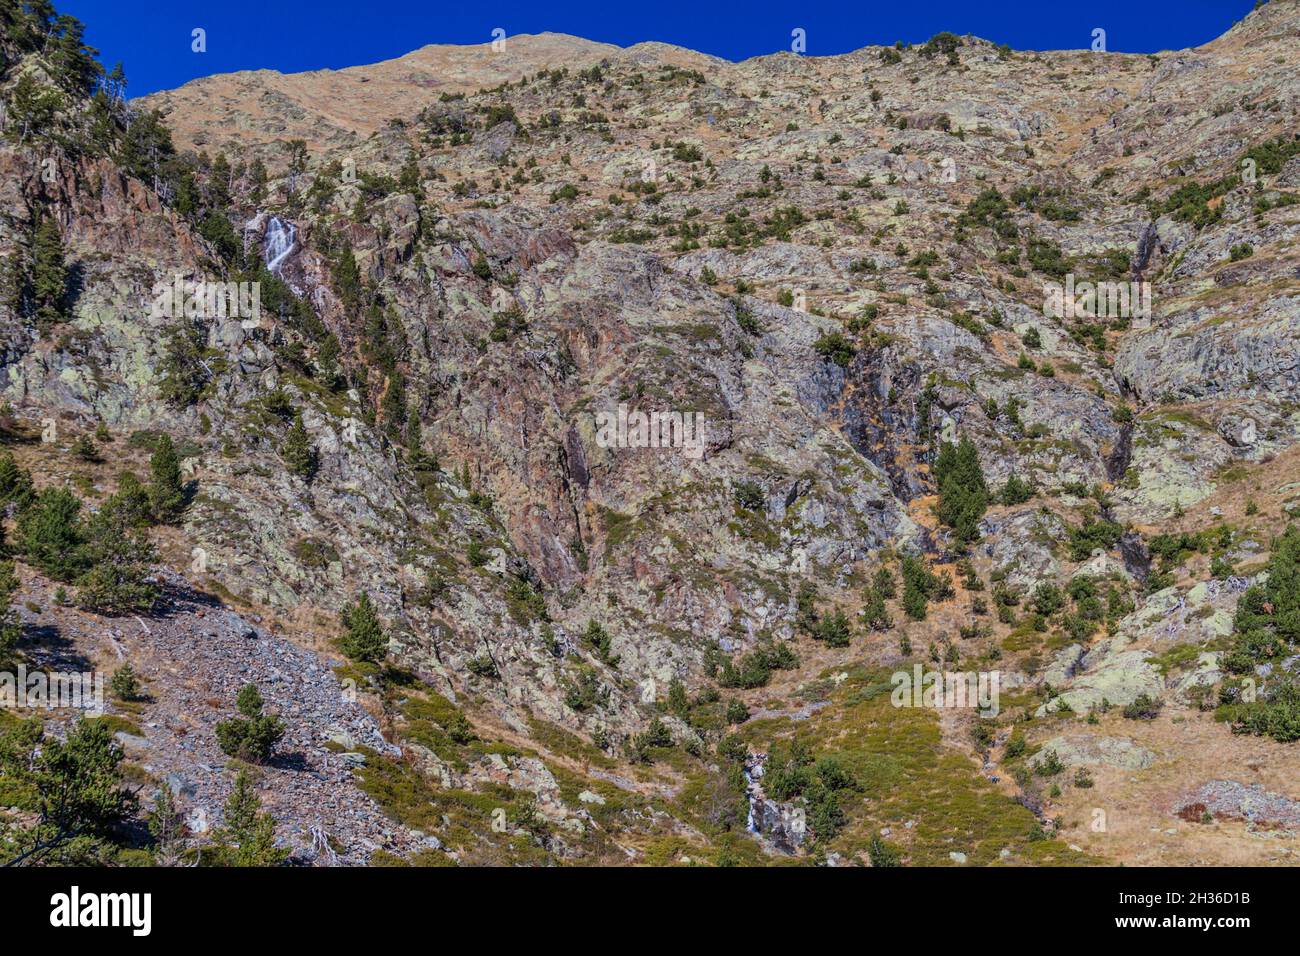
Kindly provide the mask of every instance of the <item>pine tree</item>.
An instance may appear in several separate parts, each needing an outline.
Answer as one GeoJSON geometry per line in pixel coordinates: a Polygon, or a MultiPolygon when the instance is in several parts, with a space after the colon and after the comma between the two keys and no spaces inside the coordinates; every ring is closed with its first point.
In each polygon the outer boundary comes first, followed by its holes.
{"type": "Polygon", "coordinates": [[[939,491],[939,502],[935,513],[943,523],[952,528],[958,541],[964,545],[979,538],[978,525],[988,507],[989,495],[975,445],[964,434],[957,446],[944,442],[933,466],[933,472],[939,491]]]}
{"type": "Polygon", "coordinates": [[[150,460],[151,480],[148,491],[154,519],[160,523],[167,524],[174,523],[179,517],[185,506],[185,494],[181,480],[180,463],[171,437],[165,434],[159,437],[150,460]]]}
{"type": "Polygon", "coordinates": [[[19,860],[29,866],[39,862],[68,863],[84,862],[99,857],[105,839],[136,811],[135,792],[122,785],[123,752],[106,721],[80,719],[63,740],[45,734],[38,720],[27,724],[0,749],[0,772],[15,788],[15,792],[29,793],[35,822],[27,832],[19,835],[18,845],[25,848],[10,864],[19,860]]]}
{"type": "Polygon", "coordinates": [[[56,221],[51,216],[45,216],[37,227],[33,247],[33,271],[32,286],[37,325],[44,331],[66,319],[67,272],[61,235],[56,221]]]}
{"type": "Polygon", "coordinates": [[[281,865],[287,858],[290,850],[275,847],[275,820],[270,814],[262,812],[262,804],[253,787],[252,779],[246,770],[241,770],[237,776],[234,788],[224,807],[225,827],[220,834],[222,841],[233,846],[231,861],[233,865],[241,867],[260,867],[281,865]]]}
{"type": "Polygon", "coordinates": [[[173,405],[182,408],[195,404],[204,396],[204,391],[212,377],[208,367],[204,362],[206,344],[203,330],[195,324],[186,321],[170,331],[160,366],[159,391],[163,399],[173,405]]]}
{"type": "Polygon", "coordinates": [[[341,614],[342,622],[346,630],[340,641],[344,654],[356,661],[377,663],[383,660],[387,652],[388,639],[384,632],[375,608],[367,593],[362,592],[356,603],[346,605],[341,614]]]}
{"type": "Polygon", "coordinates": [[[169,785],[164,782],[160,788],[154,806],[147,817],[148,829],[155,842],[154,853],[155,863],[160,866],[172,866],[180,861],[181,841],[186,831],[185,824],[176,804],[175,798],[169,785]]]}
{"type": "Polygon", "coordinates": [[[12,596],[17,591],[19,584],[12,561],[2,561],[0,565],[0,665],[7,665],[10,654],[22,634],[22,625],[12,614],[12,596]]]}
{"type": "Polygon", "coordinates": [[[288,470],[309,483],[315,474],[318,466],[317,454],[303,423],[301,412],[295,412],[293,425],[288,432],[280,450],[281,456],[288,470]]]}
{"type": "Polygon", "coordinates": [[[86,540],[82,557],[88,568],[75,580],[78,587],[77,604],[81,607],[112,615],[151,610],[158,596],[158,587],[149,580],[152,566],[159,556],[148,538],[138,531],[133,531],[124,519],[124,514],[106,504],[86,524],[86,540]]]}
{"type": "Polygon", "coordinates": [[[276,714],[263,714],[264,701],[255,684],[248,684],[243,687],[237,696],[236,705],[241,716],[218,722],[215,731],[219,745],[228,756],[255,763],[263,763],[272,757],[274,749],[285,733],[285,722],[276,714]]]}
{"type": "Polygon", "coordinates": [[[107,93],[114,104],[119,107],[125,102],[125,93],[128,85],[122,62],[119,61],[107,75],[104,84],[107,93]]]}
{"type": "Polygon", "coordinates": [[[214,209],[223,211],[229,208],[231,203],[230,184],[232,176],[230,164],[223,153],[218,153],[213,161],[207,184],[207,199],[209,206],[214,209]]]}
{"type": "Polygon", "coordinates": [[[52,125],[55,115],[62,107],[62,97],[55,91],[44,88],[36,81],[31,73],[24,73],[18,80],[13,89],[10,100],[10,109],[15,123],[20,130],[19,146],[23,145],[30,134],[48,129],[52,125]]]}
{"type": "Polygon", "coordinates": [[[294,139],[285,144],[289,157],[288,163],[289,179],[288,188],[290,193],[297,192],[297,180],[306,169],[307,157],[307,149],[305,141],[301,139],[294,139]]]}
{"type": "Polygon", "coordinates": [[[152,522],[152,509],[148,490],[132,472],[122,472],[118,477],[117,490],[102,505],[100,511],[126,529],[137,529],[149,526],[152,522]]]}
{"type": "Polygon", "coordinates": [[[28,506],[35,497],[32,477],[29,471],[18,466],[12,454],[7,451],[0,455],[0,506],[13,503],[20,511],[28,506]]]}
{"type": "Polygon", "coordinates": [[[399,185],[403,192],[413,195],[420,199],[424,194],[421,185],[420,170],[414,152],[408,154],[407,159],[400,171],[399,180],[399,185]]]}
{"type": "Polygon", "coordinates": [[[3,264],[3,283],[0,287],[0,302],[18,318],[26,318],[30,313],[31,292],[24,251],[21,245],[16,245],[8,258],[3,264]]]}
{"type": "Polygon", "coordinates": [[[54,39],[47,51],[56,75],[61,84],[75,95],[81,97],[90,96],[104,72],[96,58],[99,51],[86,45],[84,41],[85,26],[76,18],[68,15],[61,15],[56,18],[53,31],[54,39]]]}
{"type": "Polygon", "coordinates": [[[72,492],[63,488],[47,488],[36,497],[32,505],[19,516],[17,544],[29,563],[56,580],[71,581],[85,569],[85,532],[80,516],[81,502],[72,492]]]}
{"type": "Polygon", "coordinates": [[[250,165],[248,171],[248,177],[250,185],[249,192],[249,198],[254,206],[260,205],[266,198],[267,191],[266,186],[268,177],[265,164],[260,158],[256,158],[250,165]]]}
{"type": "Polygon", "coordinates": [[[405,376],[399,371],[395,371],[390,377],[381,402],[381,409],[384,432],[395,441],[400,440],[402,429],[406,422],[407,414],[405,376]]]}
{"type": "Polygon", "coordinates": [[[157,192],[163,191],[168,171],[175,159],[175,148],[170,133],[157,109],[137,114],[127,127],[119,149],[119,164],[132,175],[150,185],[157,192]]]}
{"type": "Polygon", "coordinates": [[[360,304],[363,290],[361,274],[352,249],[350,245],[345,245],[333,269],[333,276],[336,290],[345,308],[353,312],[360,304]]]}
{"type": "Polygon", "coordinates": [[[334,333],[327,333],[321,342],[316,361],[316,378],[324,387],[332,391],[338,388],[342,383],[342,374],[340,364],[341,347],[334,333]]]}

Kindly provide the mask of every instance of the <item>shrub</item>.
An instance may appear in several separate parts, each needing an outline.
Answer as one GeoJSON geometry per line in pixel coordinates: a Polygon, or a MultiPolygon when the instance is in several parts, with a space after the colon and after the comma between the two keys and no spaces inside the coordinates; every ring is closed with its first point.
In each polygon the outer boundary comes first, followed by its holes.
{"type": "Polygon", "coordinates": [[[612,637],[603,625],[593,619],[589,619],[588,624],[583,635],[584,641],[593,651],[600,660],[610,666],[617,666],[619,656],[612,653],[612,637]]]}
{"type": "Polygon", "coordinates": [[[837,331],[821,335],[814,343],[814,347],[822,359],[832,362],[841,367],[847,367],[852,361],[856,353],[856,349],[845,337],[841,332],[837,331]]]}
{"type": "Polygon", "coordinates": [[[115,670],[110,680],[110,690],[115,697],[124,702],[133,702],[141,699],[142,695],[138,677],[129,662],[115,670]]]}
{"type": "Polygon", "coordinates": [[[1153,720],[1158,716],[1163,706],[1163,702],[1146,694],[1141,694],[1132,702],[1123,708],[1123,716],[1128,719],[1153,720]]]}
{"type": "Polygon", "coordinates": [[[263,700],[256,686],[250,683],[244,686],[237,696],[236,705],[241,716],[219,722],[216,726],[216,735],[222,751],[228,756],[254,763],[263,763],[271,757],[275,747],[284,735],[285,727],[283,720],[277,715],[263,714],[263,700]]]}
{"type": "Polygon", "coordinates": [[[847,647],[850,643],[850,628],[846,617],[843,611],[837,610],[829,614],[822,616],[814,627],[812,636],[832,647],[847,647]]]}
{"type": "Polygon", "coordinates": [[[733,497],[737,506],[748,511],[757,511],[762,508],[765,502],[765,494],[763,488],[755,482],[744,480],[733,482],[733,497]]]}
{"type": "Polygon", "coordinates": [[[901,866],[901,854],[878,834],[873,834],[868,845],[868,855],[873,868],[888,868],[901,866]]]}

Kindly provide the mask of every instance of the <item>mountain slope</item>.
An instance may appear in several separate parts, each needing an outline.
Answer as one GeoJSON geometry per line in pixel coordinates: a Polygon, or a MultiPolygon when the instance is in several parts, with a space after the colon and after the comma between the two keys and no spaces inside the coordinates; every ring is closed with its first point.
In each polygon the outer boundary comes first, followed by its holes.
{"type": "MultiPolygon", "coordinates": [[[[1272,2],[1205,47],[1156,55],[1014,52],[968,36],[822,58],[779,54],[734,64],[651,43],[625,50],[549,34],[491,47],[429,47],[388,63],[333,72],[215,76],[132,105],[162,110],[178,149],[116,101],[66,109],[38,150],[9,131],[0,251],[36,278],[41,223],[56,220],[72,275],[64,311],[50,316],[27,294],[3,305],[8,442],[40,487],[66,486],[100,510],[165,431],[175,439],[193,486],[181,516],[148,530],[164,567],[355,687],[392,750],[340,737],[315,706],[300,739],[345,752],[357,787],[403,829],[347,832],[347,862],[393,853],[421,862],[882,862],[889,846],[913,863],[1282,862],[1293,841],[1255,842],[1240,820],[1254,786],[1287,796],[1297,765],[1284,726],[1295,649],[1281,592],[1300,478],[1300,313],[1297,4],[1272,2]],[[998,715],[890,706],[891,680],[916,666],[1001,676],[998,715]],[[261,316],[157,314],[155,284],[176,277],[259,282],[261,316]],[[600,422],[619,410],[703,415],[702,451],[609,443],[600,422]],[[338,614],[367,593],[389,638],[386,663],[345,658],[338,614]],[[1121,315],[1050,315],[1044,299],[1080,283],[1138,284],[1121,315]],[[112,464],[78,460],[74,439],[98,434],[112,464]],[[100,143],[91,133],[106,110],[116,131],[100,143]],[[1210,800],[1215,823],[1184,809],[1210,800]]],[[[28,593],[42,595],[17,650],[36,660],[47,628],[86,629],[29,551],[18,550],[28,593]]],[[[286,840],[310,856],[312,821],[289,801],[274,801],[286,840]]],[[[28,51],[3,77],[6,94],[50,57],[28,51]]],[[[214,815],[231,776],[187,792],[214,815]]],[[[157,753],[178,752],[161,720],[157,753]]]]}

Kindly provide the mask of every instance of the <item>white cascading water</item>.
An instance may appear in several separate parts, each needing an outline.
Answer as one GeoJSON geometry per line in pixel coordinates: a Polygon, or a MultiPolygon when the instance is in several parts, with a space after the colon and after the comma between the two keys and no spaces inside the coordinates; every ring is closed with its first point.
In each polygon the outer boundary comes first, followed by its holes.
{"type": "Polygon", "coordinates": [[[766,755],[760,754],[751,754],[750,758],[746,760],[743,775],[746,785],[746,795],[748,803],[748,811],[746,823],[746,830],[752,833],[760,833],[755,808],[759,795],[760,786],[759,781],[764,774],[766,755]]]}
{"type": "Polygon", "coordinates": [[[292,223],[285,222],[278,217],[272,216],[267,226],[264,239],[263,251],[268,271],[275,273],[280,265],[290,254],[293,250],[296,238],[296,229],[292,223]]]}

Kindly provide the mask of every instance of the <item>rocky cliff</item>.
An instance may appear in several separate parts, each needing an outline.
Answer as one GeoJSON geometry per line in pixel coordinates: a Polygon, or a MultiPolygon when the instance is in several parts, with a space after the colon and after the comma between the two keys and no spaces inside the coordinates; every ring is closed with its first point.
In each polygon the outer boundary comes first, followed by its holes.
{"type": "MultiPolygon", "coordinates": [[[[1150,55],[1014,51],[968,36],[822,58],[784,53],[733,63],[653,43],[624,49],[559,36],[511,37],[496,47],[430,47],[379,65],[288,76],[265,72],[208,78],[131,103],[66,100],[50,130],[21,134],[11,116],[0,158],[0,256],[21,258],[43,220],[56,221],[70,275],[63,312],[43,322],[21,295],[0,306],[9,445],[40,487],[66,485],[97,509],[162,432],[178,444],[191,497],[177,525],[155,529],[166,624],[100,616],[53,599],[52,584],[19,558],[30,606],[19,651],[37,660],[57,633],[95,662],[133,658],[155,689],[129,757],[211,815],[231,786],[211,748],[178,744],[179,716],[206,694],[224,706],[242,681],[281,683],[302,667],[310,686],[266,695],[292,722],[306,765],[281,767],[262,782],[286,842],[316,860],[880,863],[880,835],[913,863],[1285,861],[1294,838],[1263,844],[1241,822],[1190,823],[1176,815],[1181,795],[1215,778],[1286,792],[1298,762],[1288,742],[1232,732],[1234,715],[1201,705],[1229,684],[1235,610],[1300,501],[1300,123],[1300,7],[1278,0],[1201,48],[1150,55]],[[1002,675],[1000,715],[891,706],[891,675],[914,665],[1002,675]],[[159,313],[156,288],[179,280],[259,283],[259,314],[159,313]],[[337,613],[364,592],[376,603],[389,641],[385,665],[344,660],[337,613]],[[969,528],[947,518],[940,453],[970,445],[985,494],[969,528]],[[657,411],[701,423],[700,442],[637,440],[636,416],[657,411]],[[348,783],[348,812],[317,820],[306,781],[314,765],[348,783]],[[292,468],[290,431],[304,428],[312,467],[292,468]],[[73,454],[76,439],[98,433],[99,460],[73,454]],[[188,628],[204,594],[219,625],[188,628]],[[96,147],[99,113],[121,129],[96,147]],[[745,772],[760,752],[768,763],[760,785],[745,772]]],[[[11,51],[2,89],[45,75],[48,57],[11,51]]],[[[1274,681],[1296,661],[1284,652],[1265,666],[1274,681]]]]}

